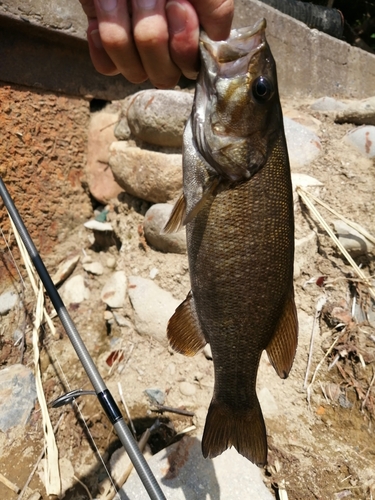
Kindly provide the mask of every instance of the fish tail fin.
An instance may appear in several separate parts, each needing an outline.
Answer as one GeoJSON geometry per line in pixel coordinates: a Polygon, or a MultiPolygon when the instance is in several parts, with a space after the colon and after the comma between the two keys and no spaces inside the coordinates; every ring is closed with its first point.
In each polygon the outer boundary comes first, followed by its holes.
{"type": "Polygon", "coordinates": [[[235,411],[228,406],[214,399],[212,401],[208,411],[202,442],[202,452],[204,457],[214,458],[219,455],[229,447],[234,446],[239,453],[258,466],[263,467],[267,462],[267,442],[266,429],[261,409],[257,397],[256,404],[253,408],[239,411],[235,411]]]}

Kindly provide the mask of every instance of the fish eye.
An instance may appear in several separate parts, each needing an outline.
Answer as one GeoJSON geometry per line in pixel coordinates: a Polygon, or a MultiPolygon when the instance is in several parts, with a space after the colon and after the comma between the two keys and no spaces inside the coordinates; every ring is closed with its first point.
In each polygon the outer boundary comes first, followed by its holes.
{"type": "Polygon", "coordinates": [[[252,86],[252,90],[254,98],[258,101],[263,102],[268,101],[271,97],[273,94],[273,87],[270,81],[266,78],[262,76],[259,76],[254,82],[252,86]]]}

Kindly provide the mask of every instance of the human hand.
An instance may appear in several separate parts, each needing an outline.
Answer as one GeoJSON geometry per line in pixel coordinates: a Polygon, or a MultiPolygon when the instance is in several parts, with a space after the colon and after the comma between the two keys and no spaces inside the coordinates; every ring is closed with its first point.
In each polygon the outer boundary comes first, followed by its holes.
{"type": "Polygon", "coordinates": [[[211,39],[218,40],[226,39],[229,35],[233,13],[233,0],[127,0],[79,0],[88,19],[88,41],[91,58],[97,71],[106,75],[115,75],[120,73],[132,83],[140,83],[148,79],[156,88],[170,88],[176,85],[182,73],[187,77],[194,79],[198,71],[198,60],[199,26],[201,25],[211,39]]]}

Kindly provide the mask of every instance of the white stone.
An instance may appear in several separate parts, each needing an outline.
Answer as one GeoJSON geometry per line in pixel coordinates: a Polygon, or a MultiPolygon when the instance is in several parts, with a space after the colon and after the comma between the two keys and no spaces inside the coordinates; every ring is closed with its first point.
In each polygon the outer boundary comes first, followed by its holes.
{"type": "Polygon", "coordinates": [[[63,286],[61,293],[63,301],[66,305],[73,304],[77,304],[89,299],[90,297],[90,293],[89,289],[85,287],[84,277],[81,275],[75,275],[67,281],[63,286]]]}
{"type": "Polygon", "coordinates": [[[19,297],[17,293],[13,291],[7,291],[0,295],[0,315],[4,315],[8,313],[10,310],[14,308],[17,303],[19,299],[19,297]]]}
{"type": "Polygon", "coordinates": [[[349,131],[345,137],[345,140],[356,148],[364,156],[368,158],[375,158],[375,126],[368,125],[366,126],[359,127],[353,130],[349,131]]]}
{"type": "Polygon", "coordinates": [[[92,274],[97,275],[102,275],[103,273],[103,265],[99,262],[92,262],[90,263],[84,263],[82,267],[83,267],[84,270],[92,274]]]}
{"type": "Polygon", "coordinates": [[[162,289],[151,280],[136,276],[130,276],[128,292],[135,314],[135,327],[139,334],[153,337],[166,346],[167,342],[166,330],[169,319],[174,313],[176,309],[180,304],[180,301],[176,300],[170,293],[162,289]]]}
{"type": "Polygon", "coordinates": [[[321,97],[312,104],[311,107],[312,110],[323,111],[334,111],[343,110],[347,108],[348,106],[347,104],[335,99],[331,97],[321,97]]]}
{"type": "Polygon", "coordinates": [[[57,270],[53,276],[52,275],[52,280],[55,285],[58,285],[68,277],[69,277],[75,268],[80,259],[80,254],[75,254],[65,259],[59,266],[57,270]]]}
{"type": "Polygon", "coordinates": [[[124,306],[125,302],[127,287],[127,278],[124,271],[115,271],[111,276],[104,286],[101,293],[101,300],[105,303],[112,308],[119,308],[124,306]]]}
{"type": "Polygon", "coordinates": [[[108,222],[100,222],[95,220],[91,220],[84,223],[84,226],[88,229],[99,231],[113,231],[113,229],[112,225],[108,222]]]}
{"type": "Polygon", "coordinates": [[[144,232],[147,242],[156,249],[168,253],[186,253],[186,231],[183,229],[177,232],[169,234],[164,233],[163,230],[168,221],[174,205],[164,203],[160,203],[151,206],[145,215],[144,224],[144,232]]]}
{"type": "Polygon", "coordinates": [[[262,410],[263,415],[267,418],[275,417],[279,413],[277,404],[275,398],[267,387],[263,387],[258,393],[258,397],[262,410]]]}
{"type": "Polygon", "coordinates": [[[306,127],[284,116],[284,121],[285,133],[291,167],[296,168],[310,164],[313,160],[319,156],[321,152],[321,145],[319,137],[316,134],[306,127]]]}
{"type": "Polygon", "coordinates": [[[333,224],[339,240],[347,251],[354,256],[358,256],[367,254],[372,249],[373,245],[358,231],[343,221],[341,220],[334,220],[333,224]]]}
{"type": "Polygon", "coordinates": [[[191,396],[195,394],[196,392],[196,386],[193,384],[186,381],[184,381],[179,384],[179,389],[182,395],[187,396],[191,396]]]}

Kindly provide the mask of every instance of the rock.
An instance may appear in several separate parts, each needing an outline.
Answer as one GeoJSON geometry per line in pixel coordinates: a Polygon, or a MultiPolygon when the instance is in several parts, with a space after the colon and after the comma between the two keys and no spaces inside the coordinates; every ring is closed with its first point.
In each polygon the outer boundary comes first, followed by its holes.
{"type": "MultiPolygon", "coordinates": [[[[238,453],[233,447],[214,459],[204,459],[201,450],[201,440],[187,435],[181,440],[151,457],[148,463],[166,497],[175,500],[201,500],[207,498],[229,500],[255,499],[260,500],[274,500],[273,496],[268,490],[262,480],[260,469],[238,453]]],[[[137,474],[133,470],[128,480],[121,490],[125,493],[126,497],[135,500],[148,500],[148,495],[137,474]]]]}
{"type": "Polygon", "coordinates": [[[117,245],[118,247],[119,242],[117,237],[113,230],[112,225],[108,222],[100,222],[96,220],[90,220],[83,224],[87,229],[91,229],[93,233],[90,235],[89,239],[90,243],[92,243],[96,250],[101,250],[106,251],[109,247],[117,245]]]}
{"type": "Polygon", "coordinates": [[[116,264],[116,258],[111,256],[107,258],[106,262],[106,266],[111,269],[115,268],[116,264]]]}
{"type": "Polygon", "coordinates": [[[99,262],[93,262],[89,263],[84,263],[82,267],[83,267],[84,270],[92,274],[97,275],[102,275],[104,270],[103,269],[103,265],[99,262]]]}
{"type": "Polygon", "coordinates": [[[353,145],[356,149],[360,151],[362,155],[368,158],[375,158],[375,126],[367,125],[369,126],[365,126],[359,127],[350,131],[346,134],[345,139],[349,144],[353,145]]]}
{"type": "Polygon", "coordinates": [[[313,132],[304,126],[284,116],[284,126],[290,162],[292,169],[310,164],[321,152],[321,145],[319,137],[313,132]]]}
{"type": "Polygon", "coordinates": [[[108,231],[113,231],[113,229],[112,225],[108,222],[100,222],[94,219],[84,223],[84,225],[87,229],[91,229],[91,230],[103,232],[108,231]]]}
{"type": "Polygon", "coordinates": [[[119,326],[125,327],[132,328],[132,326],[131,322],[122,315],[117,312],[113,311],[113,316],[116,322],[119,326]]]}
{"type": "Polygon", "coordinates": [[[155,388],[149,388],[151,389],[146,389],[144,392],[152,404],[156,404],[163,405],[165,402],[165,394],[161,389],[155,388]]]}
{"type": "Polygon", "coordinates": [[[36,392],[35,379],[33,372],[27,367],[20,364],[16,364],[0,370],[0,431],[5,432],[11,428],[20,425],[25,425],[29,418],[37,396],[36,392]]]}
{"type": "Polygon", "coordinates": [[[317,100],[310,106],[312,110],[321,111],[330,111],[328,112],[335,111],[344,110],[348,107],[346,103],[343,103],[343,102],[330,97],[322,97],[317,100]]]}
{"type": "Polygon", "coordinates": [[[189,93],[175,90],[161,90],[151,89],[137,93],[128,109],[127,116],[128,124],[131,131],[137,138],[149,143],[162,146],[177,147],[182,146],[182,137],[185,124],[191,112],[193,101],[193,95],[189,93]]]}
{"type": "Polygon", "coordinates": [[[85,287],[84,277],[81,275],[75,275],[67,281],[64,284],[61,290],[61,295],[65,305],[76,304],[80,303],[90,298],[90,293],[89,289],[85,287]]]}
{"type": "Polygon", "coordinates": [[[356,256],[365,255],[372,250],[373,245],[359,232],[355,229],[341,220],[334,220],[333,223],[336,233],[337,237],[344,247],[352,256],[356,256]]]}
{"type": "Polygon", "coordinates": [[[169,154],[151,151],[129,146],[124,141],[120,142],[112,143],[109,163],[117,182],[124,188],[127,193],[142,199],[155,203],[163,203],[175,199],[180,192],[182,187],[182,154],[169,154]]]}
{"type": "Polygon", "coordinates": [[[277,416],[279,412],[277,404],[275,398],[267,387],[263,387],[258,393],[258,398],[262,409],[263,415],[267,418],[271,418],[277,416]]]}
{"type": "Polygon", "coordinates": [[[163,230],[169,218],[173,208],[173,205],[162,203],[154,205],[146,212],[144,222],[144,231],[147,242],[158,250],[168,253],[186,253],[186,232],[183,230],[170,234],[164,234],[163,230]]]}
{"type": "Polygon", "coordinates": [[[297,186],[304,187],[319,186],[323,186],[323,183],[321,182],[317,179],[310,176],[306,174],[300,173],[292,173],[291,176],[292,180],[293,190],[295,190],[297,186]]]}
{"type": "Polygon", "coordinates": [[[159,270],[155,267],[150,270],[149,275],[150,279],[154,280],[156,276],[157,276],[159,272],[159,270]]]}
{"type": "Polygon", "coordinates": [[[57,285],[61,283],[71,275],[80,259],[80,254],[78,253],[68,257],[62,262],[60,264],[57,270],[53,276],[52,275],[52,280],[55,285],[57,285]]]}
{"type": "Polygon", "coordinates": [[[196,387],[194,384],[184,381],[179,384],[179,389],[182,395],[187,396],[193,396],[196,392],[196,387]]]}
{"type": "Polygon", "coordinates": [[[121,447],[114,452],[111,456],[109,464],[110,465],[111,477],[114,482],[118,484],[124,473],[128,468],[131,464],[131,460],[123,447],[121,447]]]}
{"type": "Polygon", "coordinates": [[[173,297],[170,293],[162,289],[151,280],[136,276],[131,276],[129,279],[129,285],[128,292],[135,314],[135,327],[139,334],[153,337],[161,343],[166,346],[167,342],[166,330],[169,319],[174,313],[180,302],[173,297]]]}
{"type": "Polygon", "coordinates": [[[294,276],[296,279],[304,269],[311,263],[315,262],[316,256],[318,252],[317,236],[315,232],[311,231],[309,234],[301,238],[295,240],[295,252],[294,265],[295,269],[294,276]]]}
{"type": "Polygon", "coordinates": [[[103,288],[101,294],[101,300],[105,303],[112,308],[120,308],[124,306],[125,302],[127,287],[127,278],[124,271],[119,270],[113,273],[103,288]]]}
{"type": "Polygon", "coordinates": [[[343,109],[338,111],[335,115],[335,122],[340,123],[353,123],[359,125],[375,125],[375,96],[362,100],[353,100],[349,102],[347,106],[343,109]]]}
{"type": "Polygon", "coordinates": [[[131,131],[129,127],[128,121],[126,117],[122,117],[116,125],[115,127],[114,134],[117,140],[122,141],[127,140],[129,139],[131,135],[131,131]]]}
{"type": "Polygon", "coordinates": [[[16,291],[7,291],[0,295],[0,315],[4,315],[8,313],[9,311],[15,307],[19,300],[19,297],[16,291]]]}
{"type": "Polygon", "coordinates": [[[207,360],[212,360],[212,352],[210,344],[208,342],[203,349],[203,353],[207,360]]]}
{"type": "Polygon", "coordinates": [[[108,168],[109,152],[109,147],[115,139],[114,130],[114,126],[119,118],[119,112],[110,107],[106,107],[104,110],[91,114],[88,133],[86,170],[88,186],[93,197],[104,204],[122,192],[122,188],[118,185],[114,179],[111,169],[108,168]]]}

